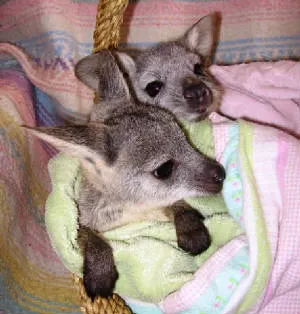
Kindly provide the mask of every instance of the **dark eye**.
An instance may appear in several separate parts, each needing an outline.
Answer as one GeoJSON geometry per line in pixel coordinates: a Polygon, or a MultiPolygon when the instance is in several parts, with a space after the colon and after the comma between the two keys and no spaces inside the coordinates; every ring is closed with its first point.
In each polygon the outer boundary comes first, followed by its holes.
{"type": "Polygon", "coordinates": [[[198,63],[197,62],[194,66],[194,73],[197,75],[202,75],[203,74],[201,65],[198,63]]]}
{"type": "Polygon", "coordinates": [[[159,81],[154,81],[152,82],[147,84],[146,88],[145,89],[148,95],[153,98],[159,93],[163,85],[163,83],[159,81]]]}
{"type": "Polygon", "coordinates": [[[174,166],[174,161],[172,160],[168,160],[168,161],[159,166],[158,168],[153,171],[153,175],[158,179],[163,180],[170,178],[172,174],[174,166]]]}

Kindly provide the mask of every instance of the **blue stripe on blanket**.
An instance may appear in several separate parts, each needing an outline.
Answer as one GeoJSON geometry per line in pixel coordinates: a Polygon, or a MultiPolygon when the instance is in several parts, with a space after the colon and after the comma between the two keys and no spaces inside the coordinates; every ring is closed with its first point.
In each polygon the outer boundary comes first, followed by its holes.
{"type": "MultiPolygon", "coordinates": [[[[268,60],[278,60],[284,58],[299,58],[300,54],[300,35],[293,36],[280,36],[260,38],[246,38],[235,40],[221,41],[218,45],[214,62],[227,64],[247,61],[268,60]]],[[[18,44],[24,48],[30,55],[34,57],[36,61],[41,67],[54,69],[57,68],[62,71],[72,69],[77,59],[87,55],[92,51],[92,42],[78,42],[70,33],[63,31],[49,31],[37,36],[24,40],[18,41],[18,44]]],[[[135,43],[121,43],[119,47],[124,47],[145,48],[153,45],[156,42],[137,42],[135,43]]]]}
{"type": "Polygon", "coordinates": [[[49,31],[36,36],[18,41],[17,44],[23,47],[31,56],[36,57],[46,56],[50,58],[57,57],[66,58],[73,58],[76,53],[83,56],[91,53],[93,47],[92,42],[83,43],[76,40],[70,33],[63,31],[49,31]]]}
{"type": "Polygon", "coordinates": [[[19,71],[22,71],[22,67],[21,66],[16,59],[13,59],[12,57],[5,55],[0,55],[0,69],[10,69],[12,68],[19,71]]]}
{"type": "MultiPolygon", "coordinates": [[[[36,122],[37,126],[43,126],[60,125],[64,124],[64,120],[57,115],[57,109],[61,105],[52,98],[35,86],[33,88],[35,100],[35,106],[36,122]]],[[[50,157],[54,156],[58,151],[50,145],[42,141],[41,140],[41,145],[50,157]]]]}
{"type": "Polygon", "coordinates": [[[241,248],[237,254],[231,259],[217,275],[212,282],[209,287],[202,295],[200,295],[196,302],[187,310],[182,312],[182,314],[219,314],[224,313],[224,310],[237,288],[244,278],[248,275],[249,267],[249,250],[247,245],[245,243],[245,247],[241,248]]]}
{"type": "Polygon", "coordinates": [[[8,291],[7,286],[3,278],[3,273],[1,270],[0,277],[0,313],[7,314],[15,313],[22,314],[35,314],[35,313],[23,308],[12,299],[8,291]]]}
{"type": "Polygon", "coordinates": [[[56,110],[60,105],[52,98],[35,86],[34,85],[33,91],[34,89],[35,101],[35,108],[37,123],[37,125],[42,126],[47,126],[54,125],[63,124],[64,121],[59,117],[56,110]]]}

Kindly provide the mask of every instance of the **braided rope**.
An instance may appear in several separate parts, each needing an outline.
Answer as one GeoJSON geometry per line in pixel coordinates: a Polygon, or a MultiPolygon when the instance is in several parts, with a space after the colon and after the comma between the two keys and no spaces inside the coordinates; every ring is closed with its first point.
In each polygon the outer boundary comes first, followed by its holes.
{"type": "Polygon", "coordinates": [[[98,10],[96,18],[96,25],[94,33],[94,47],[93,52],[96,52],[102,49],[107,48],[114,48],[118,45],[120,38],[120,27],[123,21],[123,15],[126,8],[128,4],[128,0],[100,0],[98,6],[98,10]]]}
{"type": "Polygon", "coordinates": [[[99,297],[95,298],[94,303],[86,294],[82,279],[73,274],[73,279],[75,284],[79,287],[79,292],[81,304],[80,310],[85,314],[132,314],[131,310],[128,307],[120,296],[114,293],[111,298],[103,298],[99,297]]]}
{"type": "MultiPolygon", "coordinates": [[[[109,48],[116,48],[120,39],[120,27],[123,21],[123,14],[128,4],[128,0],[99,0],[96,19],[96,24],[94,34],[94,46],[93,53],[97,52],[102,49],[109,48]]],[[[94,303],[86,294],[82,279],[73,274],[74,283],[79,287],[79,292],[81,303],[81,311],[86,314],[130,314],[132,313],[121,297],[116,294],[109,298],[96,297],[94,303]]]]}

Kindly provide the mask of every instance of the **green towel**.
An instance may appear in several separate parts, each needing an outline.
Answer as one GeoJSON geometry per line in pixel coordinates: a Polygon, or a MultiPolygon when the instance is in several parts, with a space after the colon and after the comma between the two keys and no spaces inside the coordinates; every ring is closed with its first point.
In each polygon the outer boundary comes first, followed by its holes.
{"type": "MultiPolygon", "coordinates": [[[[177,247],[176,234],[174,225],[170,222],[147,221],[129,224],[108,232],[104,233],[114,250],[114,255],[119,275],[116,287],[116,292],[122,295],[150,302],[158,302],[170,293],[176,290],[186,282],[192,278],[193,274],[205,261],[212,254],[220,247],[242,232],[232,218],[224,214],[205,219],[206,224],[212,237],[212,245],[206,252],[197,256],[192,256],[177,247]]],[[[46,203],[46,225],[53,246],[64,265],[72,272],[82,276],[82,265],[83,261],[76,240],[78,224],[77,219],[77,209],[75,201],[80,187],[81,174],[78,160],[63,154],[59,154],[49,162],[49,168],[52,184],[52,191],[46,203]]],[[[210,156],[213,152],[212,142],[212,134],[209,123],[205,122],[183,126],[196,139],[192,142],[210,156]]],[[[221,196],[192,199],[188,201],[199,209],[205,208],[205,214],[216,212],[227,212],[221,196]]]]}

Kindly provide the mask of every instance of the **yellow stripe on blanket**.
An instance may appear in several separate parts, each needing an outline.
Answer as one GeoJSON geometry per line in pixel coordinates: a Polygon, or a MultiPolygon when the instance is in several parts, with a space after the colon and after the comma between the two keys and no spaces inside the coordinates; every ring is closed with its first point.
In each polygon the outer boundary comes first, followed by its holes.
{"type": "Polygon", "coordinates": [[[247,312],[257,301],[266,286],[271,268],[271,261],[272,259],[270,246],[268,240],[268,234],[263,213],[263,211],[255,181],[253,167],[253,147],[254,143],[253,138],[254,125],[241,120],[240,121],[240,133],[244,135],[240,137],[239,148],[244,170],[246,175],[246,182],[243,183],[248,186],[252,200],[253,211],[255,216],[256,227],[255,234],[256,232],[257,260],[257,267],[252,284],[238,310],[238,313],[242,314],[247,312]]]}

